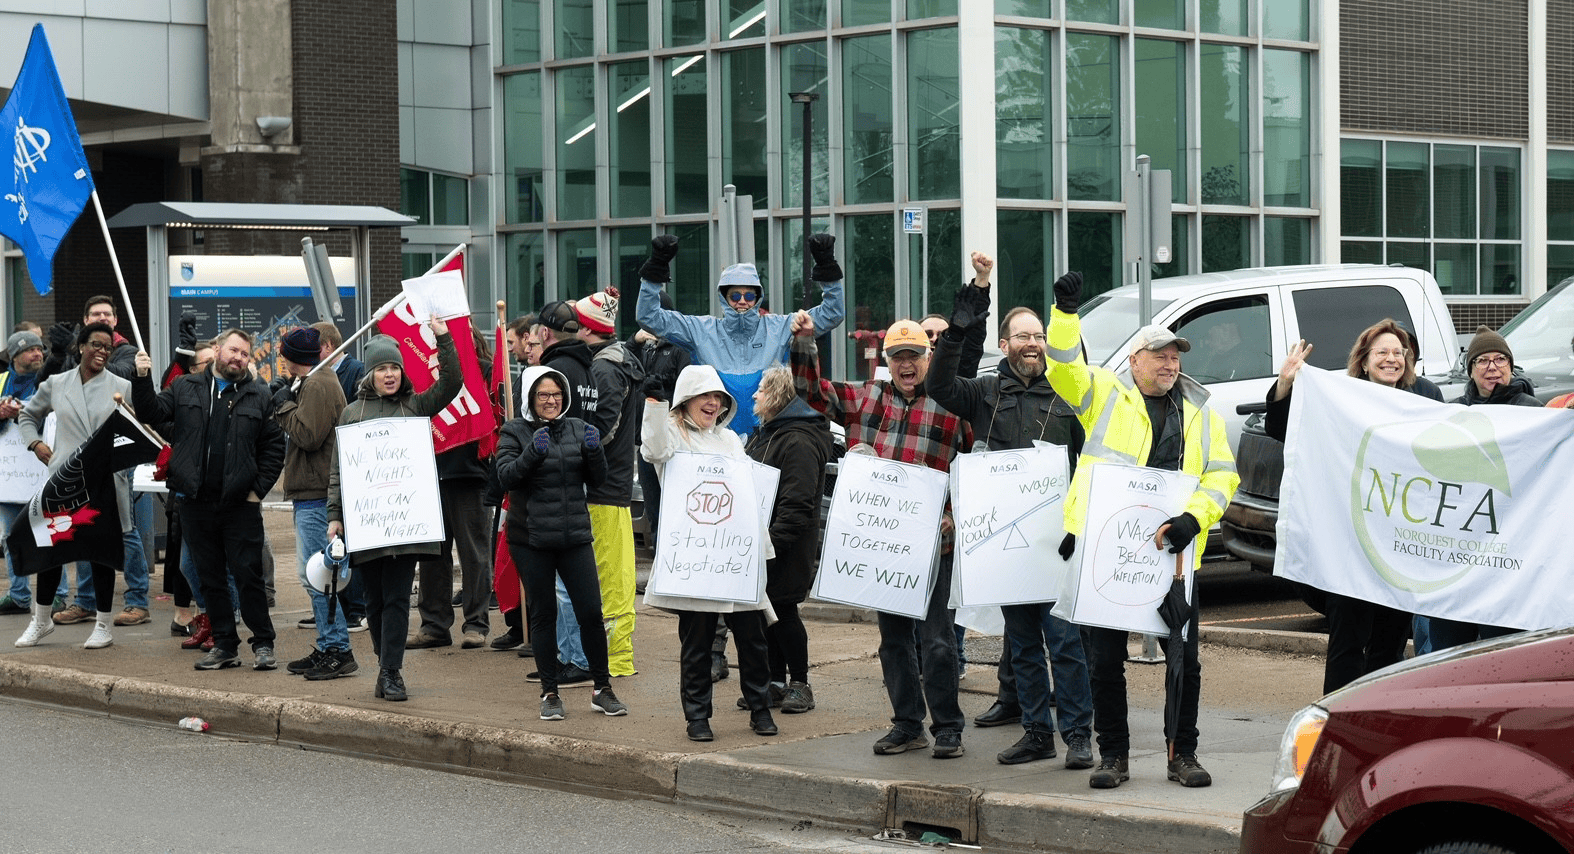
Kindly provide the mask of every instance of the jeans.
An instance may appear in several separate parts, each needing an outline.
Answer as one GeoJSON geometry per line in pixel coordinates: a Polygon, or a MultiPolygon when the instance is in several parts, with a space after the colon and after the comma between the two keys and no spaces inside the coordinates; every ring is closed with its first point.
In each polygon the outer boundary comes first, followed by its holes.
{"type": "Polygon", "coordinates": [[[404,657],[409,626],[410,597],[418,558],[414,555],[398,555],[373,560],[361,564],[367,598],[369,627],[373,646],[380,668],[387,670],[401,670],[404,657]]]}
{"type": "Polygon", "coordinates": [[[958,701],[958,664],[953,617],[947,606],[947,592],[950,588],[951,555],[943,555],[936,569],[937,579],[929,601],[926,617],[921,621],[903,616],[881,612],[877,614],[881,638],[879,653],[886,690],[891,703],[893,728],[915,737],[922,734],[926,707],[931,719],[930,732],[937,736],[944,732],[960,733],[965,723],[958,701]],[[919,650],[914,650],[914,631],[919,632],[919,650]],[[922,658],[922,677],[918,674],[920,654],[922,658]]]}
{"type": "MultiPolygon", "coordinates": [[[[574,612],[570,596],[564,585],[563,579],[559,578],[555,586],[556,618],[555,622],[558,654],[556,659],[563,664],[573,664],[588,671],[589,667],[582,639],[580,624],[574,612]]],[[[527,580],[525,590],[530,593],[527,580]]]]}
{"type": "MultiPolygon", "coordinates": [[[[4,540],[0,540],[0,546],[3,550],[10,578],[9,585],[9,596],[15,604],[24,608],[29,606],[32,600],[32,594],[27,575],[16,575],[12,567],[8,545],[4,545],[4,540]]],[[[0,538],[8,535],[12,525],[19,516],[26,512],[26,504],[12,503],[0,503],[0,538]]],[[[56,595],[63,597],[69,590],[63,575],[56,595]]]]}
{"type": "Polygon", "coordinates": [[[1474,641],[1504,636],[1522,631],[1518,628],[1494,626],[1434,617],[1432,617],[1429,626],[1432,651],[1442,650],[1474,641]]]}
{"type": "Polygon", "coordinates": [[[1054,730],[1057,717],[1058,729],[1064,740],[1075,734],[1089,735],[1093,714],[1088,668],[1079,630],[1076,626],[1051,614],[1051,604],[1042,603],[1003,606],[1010,657],[1025,729],[1048,733],[1054,730]],[[1051,704],[1059,712],[1052,717],[1051,704]],[[1046,647],[1050,662],[1046,668],[1046,647]]]}
{"type": "Polygon", "coordinates": [[[1430,618],[1425,615],[1415,614],[1412,620],[1412,635],[1414,643],[1414,654],[1418,656],[1432,652],[1432,644],[1430,636],[1430,618]]]}
{"type": "MultiPolygon", "coordinates": [[[[1130,633],[1125,630],[1086,627],[1081,630],[1090,666],[1095,728],[1100,755],[1106,758],[1128,757],[1130,750],[1130,739],[1124,666],[1128,656],[1127,644],[1130,633]]],[[[1174,736],[1175,754],[1195,754],[1200,734],[1197,728],[1201,678],[1198,641],[1199,633],[1197,613],[1194,611],[1182,652],[1184,658],[1178,732],[1174,736]]],[[[1168,638],[1161,635],[1159,643],[1167,652],[1168,638]]]]}
{"type": "Polygon", "coordinates": [[[230,588],[232,578],[239,595],[239,610],[246,625],[252,634],[252,648],[274,647],[275,633],[267,605],[261,566],[262,545],[265,539],[260,503],[250,501],[226,505],[186,500],[181,507],[181,524],[186,533],[186,544],[195,561],[213,632],[215,648],[233,653],[238,651],[239,640],[230,588]]]}
{"type": "Polygon", "coordinates": [[[342,608],[334,608],[333,619],[329,619],[329,596],[308,583],[306,568],[311,556],[322,551],[328,545],[326,510],[326,499],[309,500],[297,500],[293,502],[293,515],[297,545],[298,579],[309,595],[317,631],[317,648],[323,652],[341,652],[349,649],[347,622],[342,608]]]}
{"type": "Polygon", "coordinates": [[[126,607],[148,608],[148,599],[150,571],[139,525],[135,524],[149,506],[149,500],[145,494],[139,493],[134,496],[132,513],[134,524],[124,535],[124,560],[123,571],[126,587],[124,602],[126,607]]]}
{"type": "MultiPolygon", "coordinates": [[[[205,612],[207,608],[207,601],[203,593],[197,566],[197,562],[184,534],[182,534],[182,543],[180,571],[185,578],[192,593],[192,601],[197,607],[205,612]]],[[[230,594],[230,600],[231,604],[239,602],[239,595],[234,578],[226,569],[227,584],[230,594]]]]}

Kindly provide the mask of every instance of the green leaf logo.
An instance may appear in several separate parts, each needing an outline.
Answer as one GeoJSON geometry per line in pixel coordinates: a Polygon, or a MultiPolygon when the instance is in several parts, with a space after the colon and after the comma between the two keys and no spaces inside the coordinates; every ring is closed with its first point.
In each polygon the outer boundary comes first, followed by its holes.
{"type": "Polygon", "coordinates": [[[1441,480],[1482,483],[1507,495],[1512,495],[1506,463],[1495,439],[1490,418],[1464,409],[1425,430],[1412,441],[1412,451],[1416,459],[1429,474],[1441,480]]]}

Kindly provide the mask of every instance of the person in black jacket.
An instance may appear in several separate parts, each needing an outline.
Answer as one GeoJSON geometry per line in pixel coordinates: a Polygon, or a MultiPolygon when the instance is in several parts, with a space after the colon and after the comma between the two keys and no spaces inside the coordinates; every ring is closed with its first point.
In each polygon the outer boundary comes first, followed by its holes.
{"type": "MultiPolygon", "coordinates": [[[[522,376],[526,417],[511,420],[502,428],[495,457],[499,484],[511,493],[505,534],[513,560],[523,576],[532,641],[541,687],[541,720],[562,720],[566,714],[558,694],[560,669],[557,652],[555,579],[560,579],[581,624],[600,625],[601,601],[585,493],[606,481],[606,463],[599,432],[583,420],[564,414],[570,407],[572,391],[564,374],[545,366],[528,368],[522,376]]],[[[627,709],[611,690],[605,633],[591,630],[582,636],[594,685],[591,708],[610,716],[626,715],[627,709]]]]}
{"type": "Polygon", "coordinates": [[[808,677],[808,636],[797,607],[805,600],[814,581],[819,550],[819,512],[824,489],[826,464],[832,459],[836,445],[826,417],[797,397],[791,370],[782,365],[766,370],[754,398],[754,411],[760,427],[751,435],[744,451],[753,459],[781,472],[768,530],[776,556],[767,562],[766,594],[778,619],[766,629],[770,661],[771,695],[780,696],[780,710],[789,714],[808,712],[816,707],[808,677]]]}
{"type": "Polygon", "coordinates": [[[239,667],[239,641],[229,589],[231,575],[238,589],[240,615],[250,630],[255,670],[276,669],[274,628],[268,610],[261,558],[265,538],[260,504],[282,473],[286,438],[272,414],[272,399],[265,383],[251,375],[252,338],[247,332],[230,328],[215,339],[217,354],[208,372],[183,376],[156,395],[149,375],[133,378],[133,393],[139,415],[151,423],[172,422],[167,435],[172,445],[167,484],[181,500],[181,526],[196,563],[213,633],[214,648],[194,666],[202,671],[239,667]]]}
{"type": "MultiPolygon", "coordinates": [[[[1045,335],[1042,321],[1029,307],[1012,308],[1002,319],[999,345],[1005,356],[994,371],[972,379],[958,377],[957,368],[964,345],[962,332],[987,312],[993,260],[975,251],[970,258],[976,274],[973,284],[958,293],[950,326],[940,336],[926,381],[929,394],[945,408],[969,421],[978,440],[989,450],[1025,449],[1038,439],[1066,447],[1072,472],[1082,448],[1085,433],[1072,410],[1051,388],[1045,376],[1045,335]]],[[[1056,722],[1068,749],[1066,768],[1092,768],[1091,738],[1092,706],[1087,660],[1077,627],[1053,615],[1049,603],[1004,606],[1008,655],[1003,655],[997,674],[1000,687],[995,705],[974,721],[978,726],[993,726],[1023,719],[1025,732],[1019,742],[996,757],[1003,764],[1016,764],[1055,757],[1052,727],[1056,722]]]]}

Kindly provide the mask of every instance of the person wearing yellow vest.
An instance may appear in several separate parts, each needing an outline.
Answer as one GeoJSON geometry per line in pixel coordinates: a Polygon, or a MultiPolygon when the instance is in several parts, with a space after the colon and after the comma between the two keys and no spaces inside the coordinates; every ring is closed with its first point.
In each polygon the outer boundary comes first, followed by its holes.
{"type": "MultiPolygon", "coordinates": [[[[1055,302],[1049,327],[1046,375],[1054,391],[1072,407],[1087,434],[1065,507],[1066,537],[1059,551],[1068,559],[1086,525],[1086,507],[1093,465],[1112,463],[1176,470],[1198,477],[1200,482],[1181,513],[1166,522],[1171,553],[1179,553],[1220,519],[1239,482],[1222,417],[1207,404],[1209,394],[1203,386],[1181,372],[1181,354],[1191,349],[1188,341],[1159,325],[1144,326],[1137,334],[1130,349],[1130,385],[1108,369],[1088,366],[1082,354],[1078,309],[1082,296],[1082,274],[1070,271],[1054,283],[1055,302]]],[[[1129,779],[1128,760],[1130,746],[1124,670],[1129,632],[1087,626],[1085,632],[1100,762],[1089,778],[1092,788],[1114,788],[1129,779]]],[[[1189,788],[1211,785],[1211,777],[1196,759],[1198,707],[1201,685],[1197,617],[1194,609],[1185,647],[1180,722],[1174,740],[1174,759],[1168,763],[1167,778],[1189,788]]]]}

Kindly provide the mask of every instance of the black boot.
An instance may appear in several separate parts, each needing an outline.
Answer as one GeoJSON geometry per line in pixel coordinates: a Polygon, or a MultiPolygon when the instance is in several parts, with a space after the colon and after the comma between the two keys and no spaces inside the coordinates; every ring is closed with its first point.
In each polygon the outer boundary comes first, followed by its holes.
{"type": "Polygon", "coordinates": [[[391,701],[404,701],[408,699],[406,686],[398,669],[381,668],[373,696],[391,701]]]}

